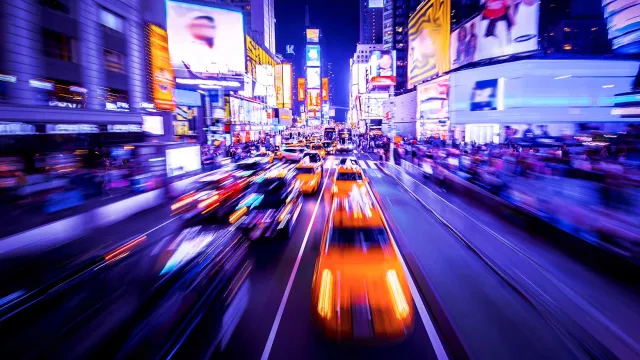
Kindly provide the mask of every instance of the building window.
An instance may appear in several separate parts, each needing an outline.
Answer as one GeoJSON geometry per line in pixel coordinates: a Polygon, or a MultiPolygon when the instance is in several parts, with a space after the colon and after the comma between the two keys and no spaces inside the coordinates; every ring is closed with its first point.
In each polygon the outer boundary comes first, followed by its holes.
{"type": "Polygon", "coordinates": [[[39,2],[42,6],[58,12],[60,12],[67,15],[70,15],[70,9],[67,0],[40,0],[39,2]]]}
{"type": "Polygon", "coordinates": [[[103,53],[104,55],[104,61],[106,70],[121,73],[126,73],[125,62],[125,56],[118,52],[105,48],[103,53]]]}
{"type": "Polygon", "coordinates": [[[61,33],[49,29],[43,28],[43,43],[44,55],[47,57],[70,62],[77,62],[76,55],[76,40],[73,38],[61,33]]]}
{"type": "Polygon", "coordinates": [[[72,109],[84,108],[86,104],[86,96],[87,90],[79,84],[67,81],[48,79],[33,79],[29,81],[30,86],[40,90],[37,93],[37,100],[45,105],[72,109]]]}
{"type": "Polygon", "coordinates": [[[100,101],[105,104],[105,110],[116,111],[129,111],[129,100],[128,91],[124,90],[107,88],[100,88],[100,101]]]}
{"type": "Polygon", "coordinates": [[[100,8],[99,18],[101,24],[108,28],[116,31],[120,33],[124,33],[124,18],[113,13],[105,9],[100,8]]]}

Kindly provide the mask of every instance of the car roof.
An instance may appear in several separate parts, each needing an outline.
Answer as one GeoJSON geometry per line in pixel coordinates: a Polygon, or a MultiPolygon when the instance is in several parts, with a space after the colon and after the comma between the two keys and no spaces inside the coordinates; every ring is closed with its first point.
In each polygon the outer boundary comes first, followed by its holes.
{"type": "Polygon", "coordinates": [[[361,171],[359,168],[349,165],[341,165],[337,168],[336,172],[351,173],[361,173],[361,171]]]}

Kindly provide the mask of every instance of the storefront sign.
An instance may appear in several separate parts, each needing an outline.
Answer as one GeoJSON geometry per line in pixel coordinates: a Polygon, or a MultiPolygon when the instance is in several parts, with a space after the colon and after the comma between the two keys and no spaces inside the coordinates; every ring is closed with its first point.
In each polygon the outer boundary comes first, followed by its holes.
{"type": "Polygon", "coordinates": [[[147,111],[156,111],[154,104],[149,102],[141,102],[139,105],[140,108],[147,111]]]}
{"type": "Polygon", "coordinates": [[[108,125],[107,127],[107,131],[110,132],[142,132],[142,125],[136,124],[116,124],[112,125],[108,125]]]}
{"type": "Polygon", "coordinates": [[[255,131],[258,130],[262,130],[262,127],[260,126],[251,126],[250,129],[255,131]]]}
{"type": "Polygon", "coordinates": [[[52,100],[48,102],[49,106],[57,107],[70,108],[78,108],[80,107],[79,104],[75,104],[66,102],[63,102],[52,100]]]}
{"type": "Polygon", "coordinates": [[[0,122],[0,135],[13,135],[32,134],[36,134],[35,126],[28,124],[22,123],[0,122]]]}
{"type": "Polygon", "coordinates": [[[129,111],[129,104],[125,102],[106,102],[105,105],[105,110],[118,111],[129,111]]]}
{"type": "Polygon", "coordinates": [[[46,124],[46,133],[59,134],[85,133],[99,133],[100,131],[98,125],[80,124],[46,124]]]}

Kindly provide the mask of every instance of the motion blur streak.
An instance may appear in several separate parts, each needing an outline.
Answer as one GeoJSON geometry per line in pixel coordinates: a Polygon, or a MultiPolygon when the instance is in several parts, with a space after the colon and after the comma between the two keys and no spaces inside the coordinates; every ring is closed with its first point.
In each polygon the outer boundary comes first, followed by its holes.
{"type": "Polygon", "coordinates": [[[397,274],[395,270],[388,270],[386,274],[387,282],[392,296],[395,312],[397,317],[401,319],[405,318],[409,313],[409,306],[404,295],[401,287],[399,282],[397,274]]]}
{"type": "Polygon", "coordinates": [[[333,291],[333,278],[330,270],[324,269],[322,273],[320,292],[318,304],[318,311],[320,315],[328,319],[330,319],[333,311],[332,307],[333,291]]]}
{"type": "Polygon", "coordinates": [[[134,247],[142,242],[146,239],[146,236],[142,236],[137,238],[115,250],[105,255],[104,259],[107,263],[111,263],[119,259],[120,259],[129,254],[134,247]]]}
{"type": "Polygon", "coordinates": [[[243,215],[247,213],[248,209],[246,206],[243,206],[232,214],[229,219],[230,223],[233,224],[237,222],[243,215]]]}

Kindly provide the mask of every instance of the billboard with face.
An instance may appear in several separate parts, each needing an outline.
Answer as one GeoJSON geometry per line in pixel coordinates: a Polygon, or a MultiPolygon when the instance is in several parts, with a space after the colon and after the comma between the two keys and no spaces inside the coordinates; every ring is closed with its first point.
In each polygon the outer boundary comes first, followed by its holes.
{"type": "Polygon", "coordinates": [[[321,65],[320,58],[320,46],[318,45],[307,45],[306,50],[306,66],[318,67],[321,65]]]}
{"type": "Polygon", "coordinates": [[[450,0],[426,0],[422,4],[409,19],[408,34],[409,38],[408,69],[408,87],[411,88],[417,84],[449,70],[450,8],[450,0]]]}
{"type": "Polygon", "coordinates": [[[204,79],[228,76],[241,76],[245,70],[245,50],[243,20],[242,12],[178,2],[168,0],[167,5],[167,24],[169,43],[169,51],[171,55],[171,63],[177,78],[204,79]]]}
{"type": "Polygon", "coordinates": [[[307,81],[307,87],[310,89],[319,89],[321,86],[320,68],[313,67],[309,67],[306,69],[307,81]]]}
{"type": "Polygon", "coordinates": [[[369,73],[369,78],[376,76],[396,76],[396,52],[391,50],[384,50],[382,51],[373,51],[370,58],[369,63],[370,68],[369,73]]]}
{"type": "Polygon", "coordinates": [[[538,44],[539,0],[520,0],[516,1],[498,0],[483,0],[483,12],[460,27],[451,34],[450,56],[452,69],[475,61],[538,50],[538,44]]]}
{"type": "Polygon", "coordinates": [[[322,102],[321,99],[320,89],[308,89],[307,92],[307,110],[312,111],[319,111],[321,107],[322,102]]]}

